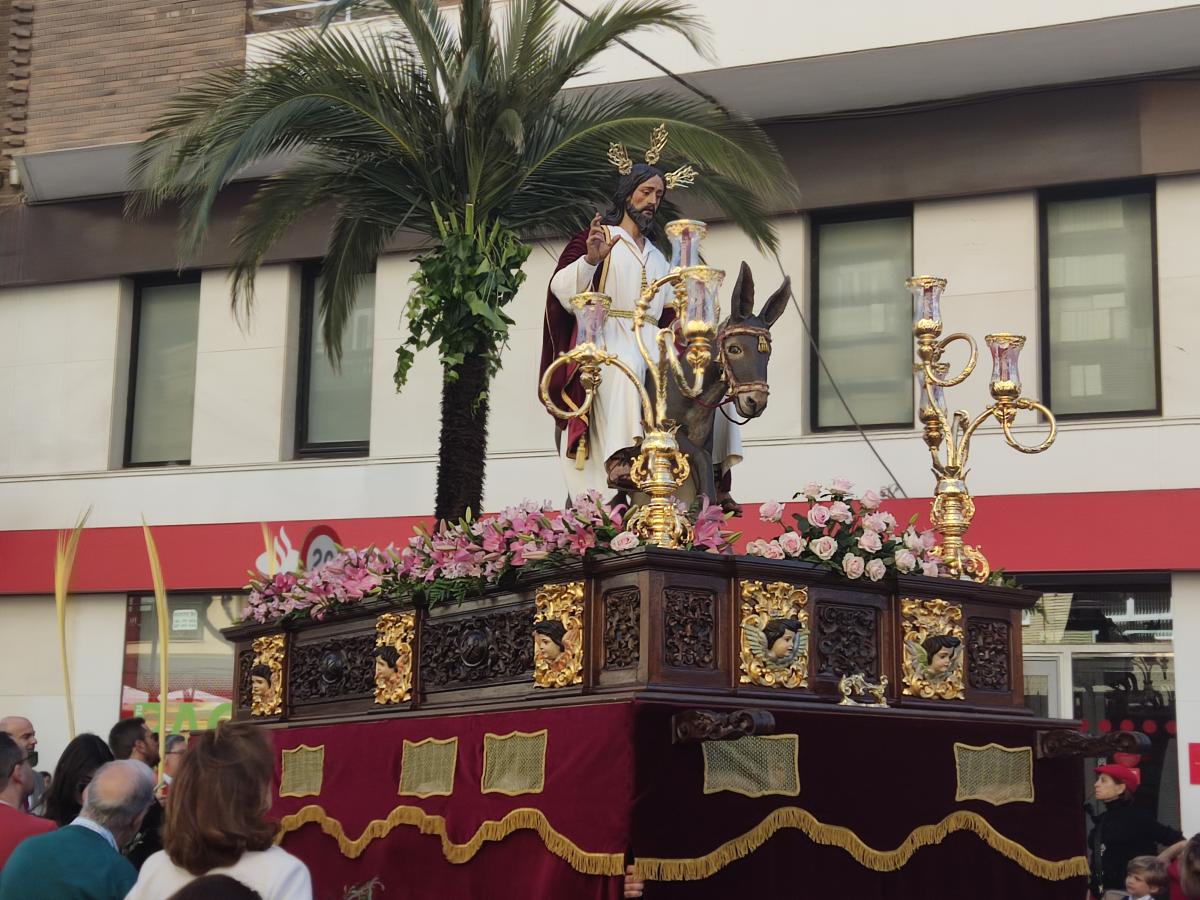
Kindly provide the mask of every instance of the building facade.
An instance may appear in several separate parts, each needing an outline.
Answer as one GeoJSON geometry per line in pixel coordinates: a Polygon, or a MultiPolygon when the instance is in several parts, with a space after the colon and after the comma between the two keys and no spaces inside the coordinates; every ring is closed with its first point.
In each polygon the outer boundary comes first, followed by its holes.
{"type": "MultiPolygon", "coordinates": [[[[1200,638],[1200,554],[1188,504],[1200,500],[1194,448],[1200,445],[1200,129],[1192,112],[1200,98],[1200,5],[1124,1],[961,5],[859,1],[815,9],[778,0],[699,4],[712,27],[714,61],[697,56],[683,41],[648,33],[637,48],[729,106],[762,121],[779,145],[800,188],[799,206],[775,210],[780,262],[758,255],[743,236],[714,218],[705,252],[718,267],[750,262],[762,295],[789,273],[797,302],[776,325],[769,410],[745,427],[747,461],[735,471],[734,494],[747,505],[790,497],[805,481],[845,476],[861,487],[892,490],[904,514],[925,510],[933,484],[916,417],[909,302],[902,280],[916,271],[950,279],[942,310],[949,331],[1024,333],[1023,385],[1058,414],[1059,438],[1049,453],[1031,458],[1013,453],[993,427],[975,438],[971,486],[980,506],[973,533],[994,563],[1046,594],[1025,627],[1026,694],[1037,712],[1080,720],[1084,730],[1140,729],[1154,748],[1141,763],[1159,817],[1200,831],[1200,776],[1188,748],[1200,750],[1200,663],[1173,650],[1200,638]],[[834,382],[872,443],[853,425],[834,382]]],[[[92,509],[79,554],[67,634],[78,729],[105,732],[118,715],[146,711],[158,692],[150,577],[139,524],[154,526],[173,602],[169,729],[204,727],[221,716],[233,668],[217,630],[236,617],[246,571],[264,551],[260,523],[267,522],[280,559],[315,559],[330,545],[399,542],[432,509],[441,375],[434,355],[419,358],[403,394],[391,385],[415,248],[400,237],[364,287],[339,374],[326,364],[313,305],[322,248],[321,222],[305,223],[276,248],[260,276],[254,314],[241,322],[229,309],[227,239],[248,185],[229,189],[204,250],[179,264],[171,215],[128,221],[121,200],[136,141],[182,86],[211,67],[265,61],[280,27],[303,27],[306,4],[207,0],[0,0],[9,36],[0,232],[0,632],[19,639],[19,652],[0,657],[0,712],[32,717],[52,759],[67,740],[53,598],[54,533],[92,509]]],[[[485,507],[494,509],[530,496],[563,499],[550,422],[534,395],[545,291],[559,247],[536,247],[511,315],[518,321],[493,390],[485,507]]],[[[572,89],[615,83],[659,85],[667,76],[621,48],[572,89]]],[[[989,400],[985,373],[950,393],[951,404],[977,411],[989,400]]],[[[1030,418],[1016,432],[1033,442],[1043,426],[1030,418]]],[[[338,27],[390,27],[376,20],[338,27]]]]}

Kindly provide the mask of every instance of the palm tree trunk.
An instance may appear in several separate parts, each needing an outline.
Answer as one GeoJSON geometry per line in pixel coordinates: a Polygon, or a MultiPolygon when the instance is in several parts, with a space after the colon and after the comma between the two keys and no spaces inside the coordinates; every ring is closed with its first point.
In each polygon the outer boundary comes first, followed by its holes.
{"type": "Polygon", "coordinates": [[[488,401],[485,395],[489,385],[488,360],[483,354],[467,356],[458,369],[458,379],[444,378],[443,385],[435,515],[438,520],[458,520],[470,509],[476,516],[481,512],[483,489],[486,469],[488,401]]]}

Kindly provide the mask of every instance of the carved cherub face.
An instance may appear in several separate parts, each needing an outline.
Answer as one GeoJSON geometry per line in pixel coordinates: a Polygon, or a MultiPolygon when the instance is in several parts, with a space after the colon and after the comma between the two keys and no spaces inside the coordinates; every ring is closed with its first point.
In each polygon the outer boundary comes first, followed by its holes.
{"type": "Polygon", "coordinates": [[[395,674],[395,670],[389,665],[384,658],[380,656],[375,656],[375,675],[377,680],[387,677],[389,675],[395,674]]]}
{"type": "Polygon", "coordinates": [[[796,636],[796,631],[785,631],[785,632],[771,644],[768,650],[768,654],[771,658],[778,659],[782,659],[787,657],[792,653],[796,636]]]}
{"type": "Polygon", "coordinates": [[[251,678],[252,697],[260,704],[270,706],[274,697],[274,693],[269,680],[261,675],[254,675],[251,678]]]}
{"type": "Polygon", "coordinates": [[[551,662],[557,659],[563,651],[561,647],[548,635],[540,632],[534,632],[534,644],[535,658],[551,662]]]}
{"type": "Polygon", "coordinates": [[[932,673],[936,675],[941,675],[946,673],[950,666],[952,659],[952,652],[951,648],[943,647],[935,653],[929,663],[929,668],[932,673]]]}

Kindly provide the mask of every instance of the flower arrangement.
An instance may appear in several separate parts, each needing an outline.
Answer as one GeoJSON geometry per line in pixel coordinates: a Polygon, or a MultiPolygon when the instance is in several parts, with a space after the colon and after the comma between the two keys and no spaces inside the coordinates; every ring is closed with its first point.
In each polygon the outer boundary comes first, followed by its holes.
{"type": "MultiPolygon", "coordinates": [[[[557,565],[595,553],[628,551],[644,544],[638,536],[623,528],[625,506],[607,504],[597,491],[577,495],[568,508],[560,512],[544,502],[528,501],[476,520],[469,515],[456,522],[441,522],[431,533],[419,527],[404,548],[345,550],[317,569],[303,574],[281,572],[268,579],[252,572],[244,617],[261,623],[285,617],[307,616],[321,621],[334,609],[373,597],[400,598],[421,592],[429,603],[465,597],[514,578],[521,571],[557,565]]],[[[716,553],[728,552],[737,536],[723,529],[727,514],[705,501],[689,513],[696,534],[689,548],[716,553]]]]}
{"type": "Polygon", "coordinates": [[[793,497],[807,501],[807,511],[793,515],[795,527],[785,526],[782,521],[785,509],[782,502],[767,502],[760,507],[760,520],[781,525],[782,534],[770,540],[760,539],[752,541],[746,547],[747,554],[772,559],[798,559],[830,568],[851,579],[865,578],[879,582],[889,571],[936,576],[940,574],[940,561],[931,552],[936,542],[933,531],[918,532],[914,526],[915,515],[902,532],[892,513],[880,510],[881,498],[870,489],[860,498],[854,494],[852,484],[844,479],[834,479],[829,486],[811,482],[793,497]]]}

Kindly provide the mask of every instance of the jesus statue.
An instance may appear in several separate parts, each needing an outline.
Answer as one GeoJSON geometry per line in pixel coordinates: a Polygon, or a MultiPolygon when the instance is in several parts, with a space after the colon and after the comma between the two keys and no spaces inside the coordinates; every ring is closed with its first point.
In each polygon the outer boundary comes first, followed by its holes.
{"type": "MultiPolygon", "coordinates": [[[[603,334],[607,351],[615,354],[645,383],[646,366],[633,333],[633,313],[644,287],[669,273],[669,262],[655,245],[657,213],[672,178],[649,162],[629,166],[619,179],[609,210],[595,215],[588,228],[573,237],[559,259],[548,291],[539,379],[558,355],[576,346],[576,311],[570,299],[581,292],[596,291],[612,298],[603,334]]],[[[644,431],[637,388],[613,367],[605,367],[589,415],[563,423],[557,420],[556,443],[570,497],[587,490],[635,490],[629,472],[644,431]]],[[[738,424],[716,417],[712,457],[719,485],[731,466],[741,461],[741,439],[738,424]]],[[[654,296],[647,311],[642,338],[653,360],[657,362],[656,330],[675,321],[671,285],[665,286],[654,296]]],[[[556,370],[548,387],[550,396],[565,409],[578,409],[585,400],[577,366],[564,366],[556,370]]]]}

